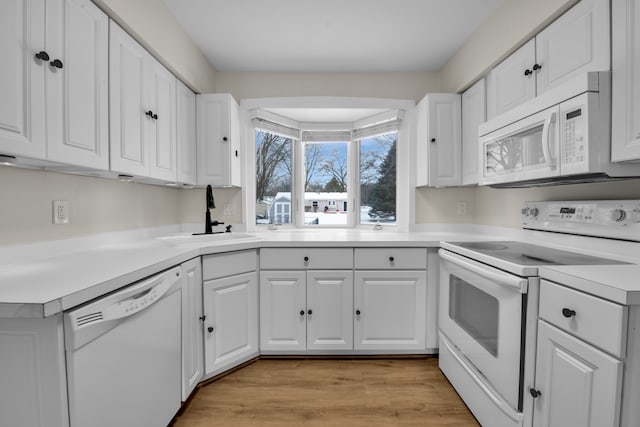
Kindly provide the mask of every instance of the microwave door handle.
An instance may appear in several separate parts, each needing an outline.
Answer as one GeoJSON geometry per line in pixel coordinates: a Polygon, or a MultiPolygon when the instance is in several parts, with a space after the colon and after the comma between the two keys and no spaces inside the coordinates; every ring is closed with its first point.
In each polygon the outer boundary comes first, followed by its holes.
{"type": "Polygon", "coordinates": [[[557,112],[553,111],[546,118],[543,126],[542,139],[542,146],[543,154],[545,158],[547,164],[553,165],[555,160],[552,156],[552,150],[550,146],[550,134],[551,126],[554,121],[556,113],[557,112]]]}

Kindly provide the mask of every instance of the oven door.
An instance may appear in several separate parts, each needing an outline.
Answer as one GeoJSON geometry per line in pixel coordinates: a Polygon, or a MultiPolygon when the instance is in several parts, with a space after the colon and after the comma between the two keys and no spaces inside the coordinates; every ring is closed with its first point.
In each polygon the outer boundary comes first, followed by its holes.
{"type": "Polygon", "coordinates": [[[521,358],[524,311],[526,307],[525,299],[529,280],[502,271],[445,250],[440,249],[440,306],[439,320],[440,330],[459,351],[487,380],[512,408],[521,411],[521,358]]]}

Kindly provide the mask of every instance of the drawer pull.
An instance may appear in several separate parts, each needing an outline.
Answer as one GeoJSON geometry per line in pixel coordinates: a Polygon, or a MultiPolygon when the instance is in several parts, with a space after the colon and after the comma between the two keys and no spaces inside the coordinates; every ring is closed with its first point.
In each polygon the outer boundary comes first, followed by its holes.
{"type": "Polygon", "coordinates": [[[209,333],[212,333],[214,331],[214,327],[210,326],[207,328],[207,329],[209,333]]]}
{"type": "Polygon", "coordinates": [[[299,314],[301,315],[299,316],[304,316],[305,313],[304,310],[300,310],[299,314]]]}
{"type": "Polygon", "coordinates": [[[392,256],[390,256],[389,259],[390,262],[394,262],[394,257],[392,256]]]}
{"type": "Polygon", "coordinates": [[[355,314],[359,316],[361,313],[361,312],[358,308],[355,312],[355,314]]]}
{"type": "Polygon", "coordinates": [[[575,316],[576,315],[576,311],[568,308],[563,308],[562,311],[563,316],[567,318],[570,318],[575,316]]]}
{"type": "Polygon", "coordinates": [[[303,258],[304,262],[308,262],[309,260],[309,258],[310,257],[306,256],[303,258]]]}
{"type": "Polygon", "coordinates": [[[312,315],[312,311],[310,308],[307,313],[308,315],[312,315]]]}
{"type": "Polygon", "coordinates": [[[530,391],[530,395],[534,398],[540,397],[541,396],[541,392],[540,391],[533,388],[530,388],[529,393],[530,391]]]}

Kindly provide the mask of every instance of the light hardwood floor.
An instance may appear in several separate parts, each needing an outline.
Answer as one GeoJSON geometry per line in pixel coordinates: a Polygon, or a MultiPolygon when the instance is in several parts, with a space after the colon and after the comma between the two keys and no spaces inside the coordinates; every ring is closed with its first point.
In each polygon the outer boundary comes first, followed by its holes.
{"type": "Polygon", "coordinates": [[[463,427],[479,425],[438,368],[436,358],[409,359],[262,359],[198,389],[184,410],[174,421],[173,427],[246,426],[449,426],[463,427]]]}

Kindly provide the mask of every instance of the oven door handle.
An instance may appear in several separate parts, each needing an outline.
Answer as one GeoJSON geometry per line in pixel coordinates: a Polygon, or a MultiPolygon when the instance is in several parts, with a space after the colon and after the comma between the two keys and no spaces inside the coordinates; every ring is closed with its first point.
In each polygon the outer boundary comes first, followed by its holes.
{"type": "Polygon", "coordinates": [[[527,293],[528,287],[528,280],[502,272],[498,270],[471,260],[467,260],[457,256],[453,255],[447,251],[440,249],[439,254],[441,258],[459,267],[474,273],[500,285],[510,288],[520,293],[527,293]]]}

